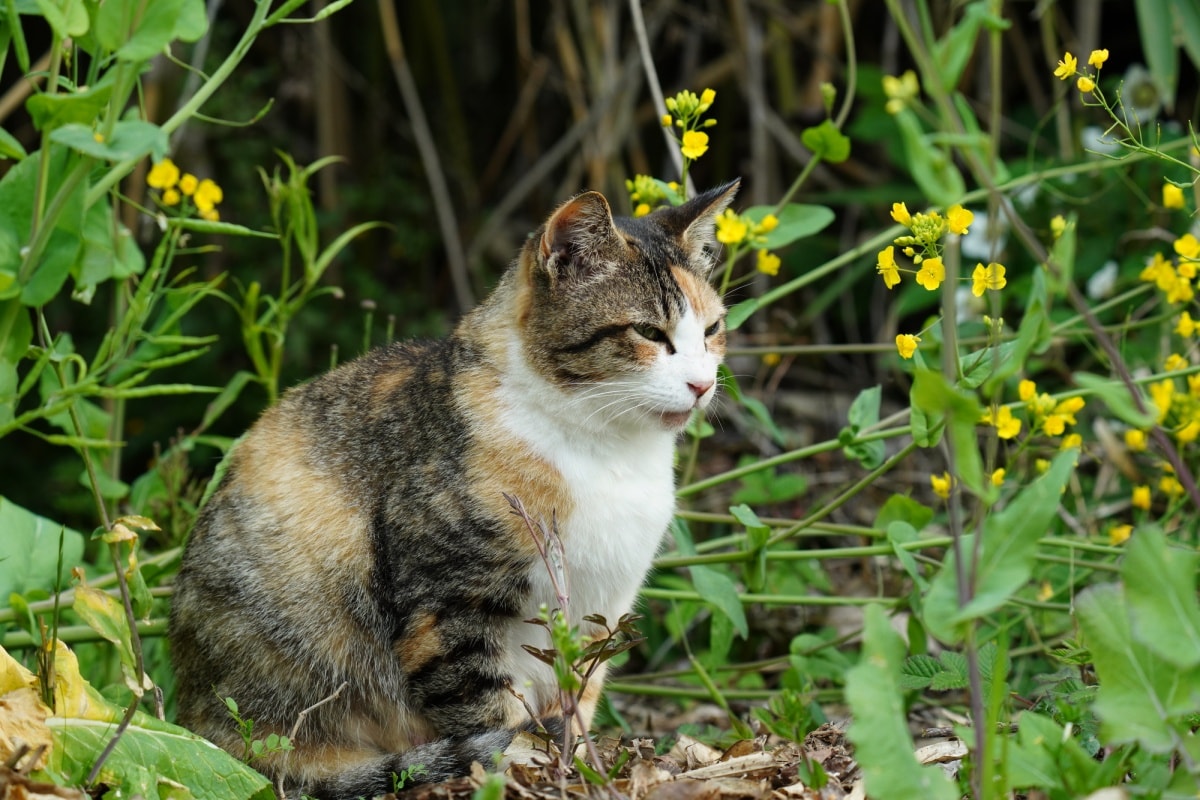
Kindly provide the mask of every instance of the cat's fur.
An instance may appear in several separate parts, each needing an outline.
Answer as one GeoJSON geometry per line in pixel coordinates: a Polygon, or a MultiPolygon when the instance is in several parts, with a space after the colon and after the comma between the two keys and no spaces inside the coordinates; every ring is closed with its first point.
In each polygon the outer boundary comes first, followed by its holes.
{"type": "MultiPolygon", "coordinates": [[[[543,604],[556,605],[550,578],[522,521],[514,516],[502,493],[518,496],[534,519],[557,520],[565,546],[572,622],[595,612],[614,622],[631,607],[673,513],[673,442],[692,410],[711,401],[724,348],[723,306],[707,280],[714,219],[736,192],[736,182],[641,219],[613,218],[603,196],[587,192],[562,205],[529,240],[494,292],[443,341],[385,346],[289,392],[259,420],[236,449],[221,487],[204,509],[187,546],[176,584],[169,628],[181,723],[237,754],[244,744],[221,698],[233,697],[258,736],[288,733],[307,708],[290,752],[254,762],[290,790],[323,797],[368,797],[393,790],[392,776],[419,765],[429,781],[464,773],[474,759],[486,764],[530,718],[515,690],[541,718],[560,713],[552,670],[523,651],[522,642],[547,648],[543,629],[524,623],[543,604]]],[[[591,720],[603,675],[598,675],[584,698],[585,719],[591,720]]]]}

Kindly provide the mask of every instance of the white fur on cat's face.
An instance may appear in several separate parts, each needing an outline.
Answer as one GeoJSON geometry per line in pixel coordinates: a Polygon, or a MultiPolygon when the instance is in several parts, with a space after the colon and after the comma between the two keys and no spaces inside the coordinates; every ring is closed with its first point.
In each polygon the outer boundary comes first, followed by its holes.
{"type": "Polygon", "coordinates": [[[623,379],[629,384],[629,399],[638,414],[661,423],[666,428],[676,430],[685,426],[694,408],[707,408],[716,392],[717,371],[723,348],[710,347],[710,337],[705,334],[715,325],[719,326],[719,319],[709,322],[690,306],[672,329],[664,332],[668,342],[651,342],[656,352],[646,372],[623,379]]]}

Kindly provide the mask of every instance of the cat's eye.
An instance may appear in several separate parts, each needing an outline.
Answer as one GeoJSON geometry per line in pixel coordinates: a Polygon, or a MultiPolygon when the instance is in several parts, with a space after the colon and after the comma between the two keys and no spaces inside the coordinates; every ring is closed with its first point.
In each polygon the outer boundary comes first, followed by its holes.
{"type": "Polygon", "coordinates": [[[705,338],[710,337],[716,335],[720,331],[721,325],[721,320],[717,320],[717,321],[710,325],[704,332],[705,338]]]}
{"type": "Polygon", "coordinates": [[[664,331],[654,326],[641,323],[635,323],[630,327],[638,334],[649,341],[656,342],[667,342],[668,339],[664,331]]]}

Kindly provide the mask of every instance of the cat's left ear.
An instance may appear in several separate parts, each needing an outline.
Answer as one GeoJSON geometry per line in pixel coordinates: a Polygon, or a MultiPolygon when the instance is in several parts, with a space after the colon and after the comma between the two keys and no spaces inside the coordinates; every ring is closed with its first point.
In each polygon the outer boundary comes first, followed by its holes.
{"type": "Polygon", "coordinates": [[[670,211],[674,218],[677,238],[688,257],[690,265],[706,277],[712,266],[711,250],[716,247],[715,230],[715,219],[730,205],[740,186],[740,178],[702,193],[691,200],[670,211]]]}
{"type": "Polygon", "coordinates": [[[600,192],[590,191],[576,196],[562,205],[553,213],[543,229],[539,244],[540,260],[552,281],[569,280],[585,276],[603,268],[610,261],[613,248],[625,248],[624,240],[615,228],[609,204],[600,192]]]}

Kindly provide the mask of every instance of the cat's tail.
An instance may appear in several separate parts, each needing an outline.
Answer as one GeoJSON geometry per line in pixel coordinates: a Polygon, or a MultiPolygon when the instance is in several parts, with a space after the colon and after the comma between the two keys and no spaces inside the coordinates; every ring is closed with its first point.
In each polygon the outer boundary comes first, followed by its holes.
{"type": "Polygon", "coordinates": [[[473,761],[490,768],[496,754],[502,753],[511,742],[517,731],[510,729],[498,729],[462,737],[445,738],[416,746],[402,753],[369,756],[330,752],[328,748],[311,760],[302,752],[289,753],[289,763],[292,781],[285,781],[284,791],[289,800],[298,800],[302,795],[327,800],[370,798],[394,792],[402,786],[439,782],[450,778],[469,774],[473,761]],[[287,786],[298,778],[298,785],[287,786]]]}

